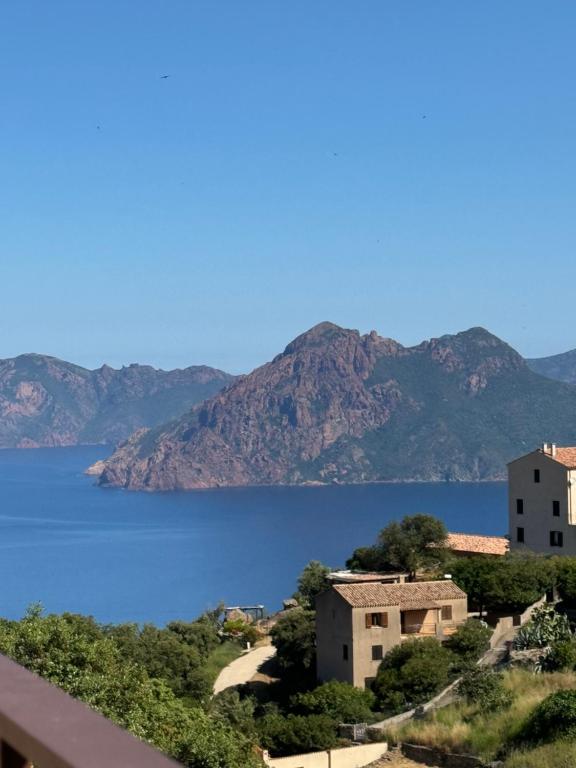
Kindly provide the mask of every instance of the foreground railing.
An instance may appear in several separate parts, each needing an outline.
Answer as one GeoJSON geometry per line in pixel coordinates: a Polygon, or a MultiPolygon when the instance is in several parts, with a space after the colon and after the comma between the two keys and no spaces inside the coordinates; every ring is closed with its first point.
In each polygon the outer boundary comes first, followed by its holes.
{"type": "Polygon", "coordinates": [[[0,656],[0,768],[27,768],[32,763],[39,768],[175,768],[178,764],[137,739],[85,705],[4,656],[0,656]]]}

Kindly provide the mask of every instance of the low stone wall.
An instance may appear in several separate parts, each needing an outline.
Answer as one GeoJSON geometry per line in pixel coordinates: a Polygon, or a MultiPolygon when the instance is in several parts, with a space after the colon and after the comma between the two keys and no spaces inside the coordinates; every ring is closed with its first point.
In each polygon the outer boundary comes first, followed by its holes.
{"type": "Polygon", "coordinates": [[[388,752],[388,744],[382,742],[325,751],[278,758],[273,758],[264,752],[264,761],[269,768],[362,768],[377,760],[388,752]]]}
{"type": "Polygon", "coordinates": [[[437,749],[418,745],[408,744],[402,744],[401,750],[405,757],[421,764],[443,768],[485,768],[487,764],[478,758],[473,756],[460,754],[445,753],[437,749]]]}

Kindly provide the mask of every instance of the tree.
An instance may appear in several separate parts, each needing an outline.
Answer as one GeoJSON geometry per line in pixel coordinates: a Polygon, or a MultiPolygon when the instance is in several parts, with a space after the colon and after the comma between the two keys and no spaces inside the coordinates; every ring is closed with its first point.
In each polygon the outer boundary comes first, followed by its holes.
{"type": "Polygon", "coordinates": [[[303,570],[298,579],[298,590],[294,596],[303,607],[308,608],[313,608],[316,596],[330,587],[330,583],[326,576],[330,573],[330,569],[319,561],[313,560],[308,563],[303,570]]]}
{"type": "Polygon", "coordinates": [[[141,630],[136,624],[125,624],[107,629],[107,633],[116,643],[125,659],[139,663],[151,677],[164,679],[177,696],[184,696],[200,704],[208,700],[212,692],[211,683],[203,669],[204,659],[195,647],[182,641],[181,636],[167,629],[160,629],[147,623],[141,630]]]}
{"type": "Polygon", "coordinates": [[[271,631],[272,644],[277,648],[277,658],[280,665],[285,669],[295,669],[307,670],[312,669],[315,661],[315,612],[299,608],[295,608],[282,617],[274,626],[271,631]]]}
{"type": "Polygon", "coordinates": [[[396,570],[407,572],[411,581],[415,580],[416,572],[420,569],[437,565],[445,559],[446,526],[439,520],[429,515],[419,514],[405,517],[401,522],[392,522],[381,531],[376,545],[371,548],[357,549],[348,564],[368,570],[373,569],[385,571],[396,570]]]}
{"type": "Polygon", "coordinates": [[[484,558],[478,557],[458,560],[450,564],[453,581],[468,594],[470,600],[483,611],[520,612],[541,598],[554,584],[556,576],[554,565],[547,558],[527,553],[515,553],[497,558],[484,558]]]}
{"type": "Polygon", "coordinates": [[[552,562],[555,568],[556,574],[556,581],[559,594],[562,600],[571,605],[576,604],[576,557],[561,556],[552,558],[552,562]]]}
{"type": "Polygon", "coordinates": [[[460,658],[464,664],[468,664],[477,660],[489,649],[492,630],[483,622],[472,618],[457,628],[456,632],[450,637],[446,646],[460,658]]]}
{"type": "Polygon", "coordinates": [[[454,655],[433,638],[425,638],[412,640],[395,647],[387,653],[379,668],[373,687],[379,705],[383,710],[398,711],[415,706],[431,698],[447,684],[454,655]]]}
{"type": "Polygon", "coordinates": [[[506,708],[512,704],[513,696],[511,692],[504,687],[502,674],[479,666],[473,666],[463,677],[458,686],[458,694],[471,703],[476,704],[481,712],[488,712],[506,708]]]}
{"type": "Polygon", "coordinates": [[[251,768],[260,764],[255,755],[250,741],[246,736],[211,718],[200,709],[186,706],[163,680],[151,678],[143,666],[125,657],[113,638],[93,621],[71,615],[59,616],[53,615],[43,616],[38,607],[33,607],[21,621],[0,620],[0,651],[87,704],[129,731],[192,768],[251,768]]]}
{"type": "Polygon", "coordinates": [[[323,684],[309,692],[299,694],[292,699],[292,704],[299,713],[306,714],[323,714],[327,715],[337,722],[356,723],[369,721],[373,718],[372,708],[375,703],[375,697],[372,691],[356,688],[345,682],[332,681],[323,684]]]}

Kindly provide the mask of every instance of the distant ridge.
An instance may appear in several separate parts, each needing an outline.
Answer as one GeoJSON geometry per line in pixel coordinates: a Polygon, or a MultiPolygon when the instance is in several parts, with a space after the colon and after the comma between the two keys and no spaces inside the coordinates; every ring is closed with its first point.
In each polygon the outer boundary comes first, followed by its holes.
{"type": "Polygon", "coordinates": [[[141,427],[152,427],[180,416],[196,403],[214,394],[232,381],[233,377],[221,371],[204,366],[194,366],[180,370],[166,371],[135,364],[116,370],[106,365],[92,371],[47,355],[25,354],[14,358],[0,360],[0,448],[50,447],[94,443],[117,443],[141,427]]]}
{"type": "Polygon", "coordinates": [[[576,349],[563,353],[546,357],[534,359],[527,359],[526,361],[531,370],[552,379],[572,384],[576,384],[576,349]]]}
{"type": "Polygon", "coordinates": [[[106,461],[99,483],[135,489],[162,490],[269,484],[350,483],[381,481],[475,481],[504,479],[506,461],[533,448],[545,439],[570,444],[576,440],[576,387],[544,378],[531,370],[521,356],[506,343],[481,327],[453,335],[446,335],[408,348],[373,331],[366,335],[326,322],[315,326],[289,343],[281,354],[168,425],[134,435],[106,461]]]}

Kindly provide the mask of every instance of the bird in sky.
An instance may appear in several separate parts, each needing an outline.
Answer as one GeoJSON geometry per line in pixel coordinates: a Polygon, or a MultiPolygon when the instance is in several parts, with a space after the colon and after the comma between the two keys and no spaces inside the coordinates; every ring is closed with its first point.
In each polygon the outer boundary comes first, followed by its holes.
{"type": "Polygon", "coordinates": [[[160,76],[160,79],[167,79],[171,76],[168,74],[167,74],[160,76]]]}

